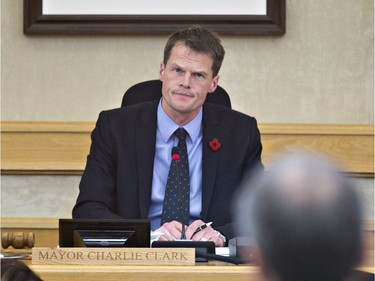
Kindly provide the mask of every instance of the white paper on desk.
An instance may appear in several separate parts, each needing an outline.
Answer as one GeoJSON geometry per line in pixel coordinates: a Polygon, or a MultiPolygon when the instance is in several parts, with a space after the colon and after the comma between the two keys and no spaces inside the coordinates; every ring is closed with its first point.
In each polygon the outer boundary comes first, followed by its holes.
{"type": "MultiPolygon", "coordinates": [[[[150,243],[152,244],[153,242],[158,240],[163,234],[165,234],[169,235],[169,233],[167,233],[164,231],[156,230],[151,232],[151,239],[150,243]]],[[[225,256],[229,256],[229,247],[216,247],[215,249],[215,253],[218,255],[225,256]]]]}
{"type": "Polygon", "coordinates": [[[229,247],[216,247],[215,250],[216,255],[227,256],[229,256],[229,247]]]}

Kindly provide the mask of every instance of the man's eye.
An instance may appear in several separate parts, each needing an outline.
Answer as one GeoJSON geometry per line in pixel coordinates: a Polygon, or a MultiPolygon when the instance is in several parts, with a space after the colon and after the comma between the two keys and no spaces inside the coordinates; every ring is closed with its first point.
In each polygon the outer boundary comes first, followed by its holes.
{"type": "Polygon", "coordinates": [[[203,74],[199,73],[194,73],[193,75],[198,78],[204,78],[205,76],[203,74]]]}
{"type": "Polygon", "coordinates": [[[181,73],[182,71],[182,69],[180,68],[175,67],[174,69],[173,67],[173,71],[178,72],[176,73],[181,73]]]}

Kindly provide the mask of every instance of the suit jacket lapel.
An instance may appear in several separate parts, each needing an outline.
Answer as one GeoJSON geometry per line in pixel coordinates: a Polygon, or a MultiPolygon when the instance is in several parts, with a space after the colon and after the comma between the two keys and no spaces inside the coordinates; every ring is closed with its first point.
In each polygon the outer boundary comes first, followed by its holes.
{"type": "Polygon", "coordinates": [[[157,107],[158,103],[155,103],[147,107],[142,108],[139,113],[139,117],[136,122],[136,163],[133,164],[137,165],[138,176],[137,174],[138,182],[139,202],[141,218],[147,218],[148,213],[151,200],[151,195],[153,172],[153,166],[155,154],[156,129],[157,123],[157,107]]]}
{"type": "Polygon", "coordinates": [[[202,148],[203,152],[202,165],[202,219],[205,220],[208,212],[209,206],[214,189],[217,168],[217,164],[219,155],[219,151],[214,151],[210,148],[209,143],[212,139],[217,138],[220,142],[220,137],[219,122],[217,116],[214,111],[210,110],[210,107],[204,105],[203,118],[203,139],[202,148]]]}

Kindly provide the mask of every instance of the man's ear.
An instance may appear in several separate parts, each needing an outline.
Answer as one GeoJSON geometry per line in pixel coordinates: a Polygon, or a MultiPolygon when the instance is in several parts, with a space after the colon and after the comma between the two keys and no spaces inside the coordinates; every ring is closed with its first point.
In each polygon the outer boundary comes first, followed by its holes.
{"type": "Polygon", "coordinates": [[[215,91],[218,85],[219,80],[220,76],[218,75],[214,77],[211,83],[208,93],[211,93],[215,91]]]}
{"type": "Polygon", "coordinates": [[[159,80],[163,81],[163,77],[165,69],[165,67],[164,62],[162,62],[160,63],[159,74],[159,80]]]}

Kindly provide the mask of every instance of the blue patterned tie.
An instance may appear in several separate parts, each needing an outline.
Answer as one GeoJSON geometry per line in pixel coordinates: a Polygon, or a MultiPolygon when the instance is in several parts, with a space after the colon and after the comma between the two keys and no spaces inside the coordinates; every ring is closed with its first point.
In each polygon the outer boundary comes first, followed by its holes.
{"type": "Polygon", "coordinates": [[[183,128],[179,128],[173,133],[179,138],[179,142],[177,147],[181,158],[177,160],[171,160],[171,164],[167,181],[163,206],[161,224],[175,220],[187,225],[189,223],[190,201],[190,183],[189,166],[186,142],[187,131],[183,128]]]}

